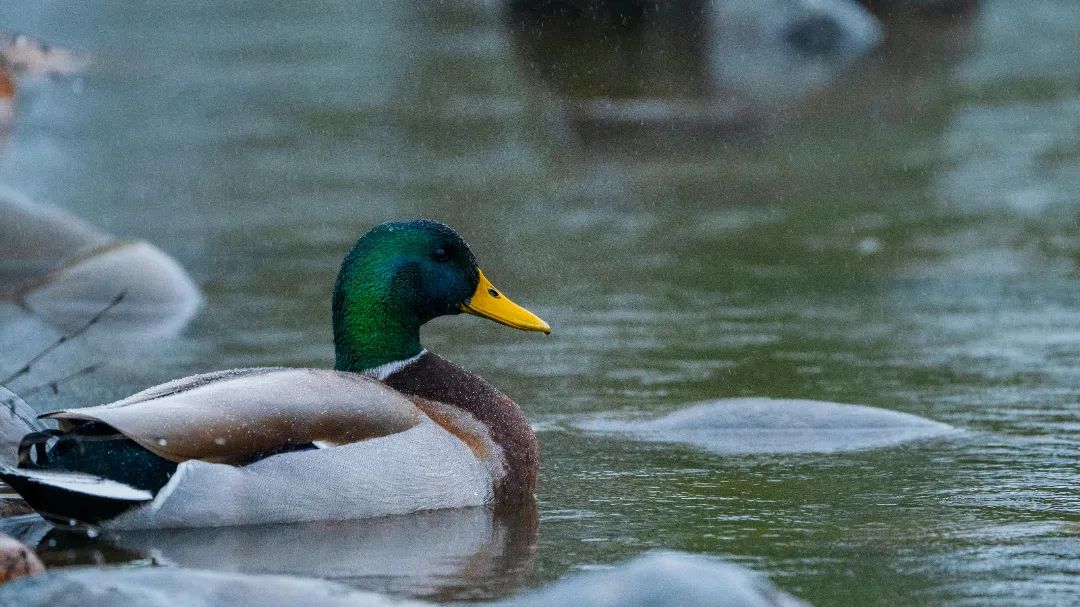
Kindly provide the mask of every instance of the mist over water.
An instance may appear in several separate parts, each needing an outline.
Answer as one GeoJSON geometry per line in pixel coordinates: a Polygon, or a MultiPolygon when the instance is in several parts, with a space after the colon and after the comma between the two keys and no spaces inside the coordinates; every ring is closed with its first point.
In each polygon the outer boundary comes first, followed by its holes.
{"type": "MultiPolygon", "coordinates": [[[[968,23],[896,26],[885,49],[866,57],[859,71],[800,106],[699,129],[671,120],[614,125],[573,111],[589,93],[560,82],[557,75],[588,69],[599,53],[596,42],[546,72],[533,63],[547,56],[482,3],[155,3],[134,11],[105,3],[3,3],[0,25],[86,51],[98,60],[81,80],[35,84],[25,92],[18,121],[0,159],[0,182],[120,236],[147,240],[177,258],[203,290],[206,307],[180,337],[147,341],[94,335],[38,371],[42,378],[88,361],[108,364],[59,392],[26,398],[39,410],[105,402],[177,376],[221,368],[262,365],[333,366],[329,292],[342,257],[361,234],[380,221],[423,216],[444,221],[463,234],[492,282],[552,324],[553,335],[523,334],[471,317],[440,318],[425,329],[425,346],[481,374],[517,401],[540,432],[542,458],[538,532],[506,539],[488,525],[475,543],[518,555],[504,586],[439,567],[439,581],[379,580],[334,565],[325,575],[356,587],[413,595],[488,599],[656,548],[711,554],[751,567],[812,605],[1064,605],[1080,601],[1080,303],[1080,145],[1080,4],[1066,0],[986,1],[968,23]],[[928,441],[849,453],[733,454],[584,433],[573,422],[599,415],[661,416],[698,402],[748,396],[858,403],[921,416],[965,430],[928,441]]],[[[3,371],[57,336],[44,323],[17,321],[0,309],[3,371]]],[[[97,550],[114,562],[144,559],[120,540],[39,548],[49,563],[65,563],[97,550]]],[[[238,561],[255,572],[273,527],[229,539],[238,561]]],[[[643,73],[658,83],[678,80],[681,63],[656,61],[643,73]]],[[[200,566],[198,550],[184,550],[184,565],[200,566]]],[[[165,533],[148,543],[170,545],[165,533]]]]}

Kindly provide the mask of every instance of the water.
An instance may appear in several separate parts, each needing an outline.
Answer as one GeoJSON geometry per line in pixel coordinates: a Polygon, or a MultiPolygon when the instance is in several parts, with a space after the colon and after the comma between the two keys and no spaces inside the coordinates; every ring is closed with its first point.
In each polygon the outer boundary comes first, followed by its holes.
{"type": "MultiPolygon", "coordinates": [[[[891,50],[868,59],[860,75],[811,101],[803,111],[755,118],[765,137],[668,123],[618,126],[561,118],[553,108],[567,87],[535,79],[537,51],[480,6],[407,6],[403,3],[161,3],[130,12],[92,1],[63,8],[20,2],[0,6],[0,23],[94,52],[100,66],[79,83],[33,86],[0,168],[0,180],[42,201],[52,202],[117,234],[146,238],[179,258],[206,292],[207,308],[181,338],[85,346],[54,364],[106,359],[110,364],[54,397],[40,393],[30,400],[40,408],[105,401],[178,375],[236,365],[330,366],[329,290],[340,259],[360,233],[382,220],[426,216],[447,221],[465,235],[492,282],[553,324],[553,336],[523,334],[473,318],[442,318],[426,328],[425,345],[484,375],[521,403],[539,430],[543,457],[538,530],[455,523],[489,560],[515,573],[474,580],[460,555],[435,574],[353,575],[330,537],[322,542],[326,577],[398,594],[483,599],[509,594],[577,570],[623,560],[653,547],[719,555],[765,573],[784,589],[817,605],[1060,605],[1080,601],[1080,311],[1078,307],[1080,133],[1080,5],[1066,0],[988,1],[970,23],[938,28],[896,23],[891,50]],[[859,403],[916,414],[967,430],[926,442],[848,454],[720,456],[685,447],[593,437],[573,429],[573,421],[609,413],[666,413],[693,402],[738,396],[763,396],[859,403]]],[[[306,534],[270,528],[228,536],[238,569],[278,571],[277,539],[306,534]]],[[[147,562],[142,543],[124,553],[101,538],[42,549],[53,564],[96,558],[147,562]]],[[[25,349],[51,338],[48,328],[23,325],[25,349]]],[[[220,555],[187,549],[183,564],[213,566],[220,555]]],[[[551,70],[556,76],[589,67],[584,52],[551,70]]],[[[188,545],[165,533],[152,542],[161,555],[188,545]]],[[[357,522],[355,532],[310,537],[378,534],[357,522]]]]}

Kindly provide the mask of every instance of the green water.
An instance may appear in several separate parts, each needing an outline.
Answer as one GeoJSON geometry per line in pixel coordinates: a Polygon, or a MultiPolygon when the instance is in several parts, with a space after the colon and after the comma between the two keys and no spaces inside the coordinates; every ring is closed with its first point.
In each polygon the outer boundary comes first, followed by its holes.
{"type": "MultiPolygon", "coordinates": [[[[989,0],[970,24],[898,33],[889,51],[868,59],[861,74],[818,98],[771,136],[750,136],[660,124],[605,131],[558,117],[560,82],[537,82],[533,51],[494,14],[443,5],[414,10],[399,3],[158,3],[134,12],[91,1],[63,8],[20,2],[0,6],[0,24],[94,52],[100,63],[78,86],[56,82],[32,89],[0,167],[0,180],[122,235],[146,238],[178,257],[204,289],[208,306],[184,335],[172,340],[88,346],[81,356],[110,364],[59,394],[33,399],[38,408],[105,401],[177,375],[238,365],[330,366],[329,292],[340,258],[363,231],[383,220],[426,216],[446,221],[464,234],[493,283],[552,323],[552,337],[515,332],[475,318],[442,318],[426,328],[425,345],[482,374],[521,403],[539,430],[543,458],[537,551],[499,584],[446,575],[439,596],[481,599],[536,585],[581,568],[617,562],[654,547],[713,554],[750,566],[814,605],[1066,605],[1080,600],[1080,255],[1080,5],[1067,0],[1018,3],[989,0]],[[967,429],[966,433],[895,448],[847,454],[719,457],[688,448],[592,437],[568,428],[572,420],[607,412],[666,412],[692,402],[743,394],[869,404],[920,415],[967,429]]],[[[394,582],[353,577],[346,567],[327,562],[326,576],[407,595],[431,595],[402,572],[394,582]]],[[[236,538],[232,548],[257,563],[277,536],[273,527],[236,538]]],[[[89,539],[77,549],[42,547],[47,559],[61,563],[97,549],[89,539]]],[[[544,72],[588,70],[587,52],[544,72]]],[[[98,556],[111,560],[137,559],[102,545],[98,556]]]]}

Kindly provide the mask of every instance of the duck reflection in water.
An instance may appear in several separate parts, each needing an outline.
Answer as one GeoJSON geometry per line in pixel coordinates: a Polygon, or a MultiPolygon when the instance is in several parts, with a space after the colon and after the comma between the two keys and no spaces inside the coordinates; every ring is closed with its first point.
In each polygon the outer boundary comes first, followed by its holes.
{"type": "Polygon", "coordinates": [[[328,579],[363,590],[440,601],[493,599],[510,596],[532,581],[537,548],[539,518],[535,501],[518,507],[499,510],[478,507],[432,511],[356,521],[325,521],[316,523],[112,532],[92,538],[84,532],[55,528],[35,515],[6,519],[0,526],[4,531],[34,547],[48,567],[108,563],[128,563],[141,560],[162,565],[254,574],[279,574],[328,579]]]}

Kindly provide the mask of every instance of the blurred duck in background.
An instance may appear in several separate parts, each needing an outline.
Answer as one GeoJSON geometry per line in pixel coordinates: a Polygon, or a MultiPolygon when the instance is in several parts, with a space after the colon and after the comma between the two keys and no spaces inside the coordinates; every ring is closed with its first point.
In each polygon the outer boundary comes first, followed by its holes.
{"type": "Polygon", "coordinates": [[[951,16],[972,13],[978,4],[978,0],[861,0],[864,5],[883,18],[910,16],[922,17],[951,16]]]}
{"type": "Polygon", "coordinates": [[[73,76],[84,70],[89,63],[86,57],[66,48],[51,45],[22,34],[0,32],[0,60],[6,68],[18,74],[28,76],[73,76]]]}
{"type": "MultiPolygon", "coordinates": [[[[41,205],[10,189],[0,187],[0,304],[14,304],[61,330],[72,330],[123,292],[125,304],[108,316],[104,324],[145,335],[161,336],[179,332],[196,313],[201,304],[201,294],[183,268],[164,252],[144,241],[125,241],[108,234],[59,209],[41,205]]],[[[53,46],[21,34],[0,33],[0,139],[9,133],[16,118],[16,87],[44,79],[77,76],[90,64],[87,57],[65,48],[53,46]]]]}
{"type": "Polygon", "coordinates": [[[14,107],[15,85],[11,75],[0,62],[0,138],[6,136],[14,117],[14,107]]]}
{"type": "Polygon", "coordinates": [[[144,241],[118,239],[61,210],[36,203],[16,192],[0,186],[0,303],[13,304],[59,329],[67,331],[77,328],[123,293],[124,302],[102,319],[102,324],[123,332],[134,332],[144,336],[163,336],[178,333],[196,314],[202,302],[201,293],[186,272],[175,260],[153,245],[144,241]]]}
{"type": "Polygon", "coordinates": [[[672,3],[513,0],[508,8],[524,65],[562,101],[566,121],[587,140],[627,130],[675,134],[769,130],[786,122],[786,116],[805,98],[835,83],[881,43],[884,35],[880,23],[866,8],[851,0],[688,0],[672,3]]]}
{"type": "Polygon", "coordinates": [[[22,34],[0,31],[0,139],[8,133],[14,120],[15,108],[16,80],[23,81],[56,76],[74,76],[87,66],[87,59],[67,49],[46,44],[22,34]]]}

